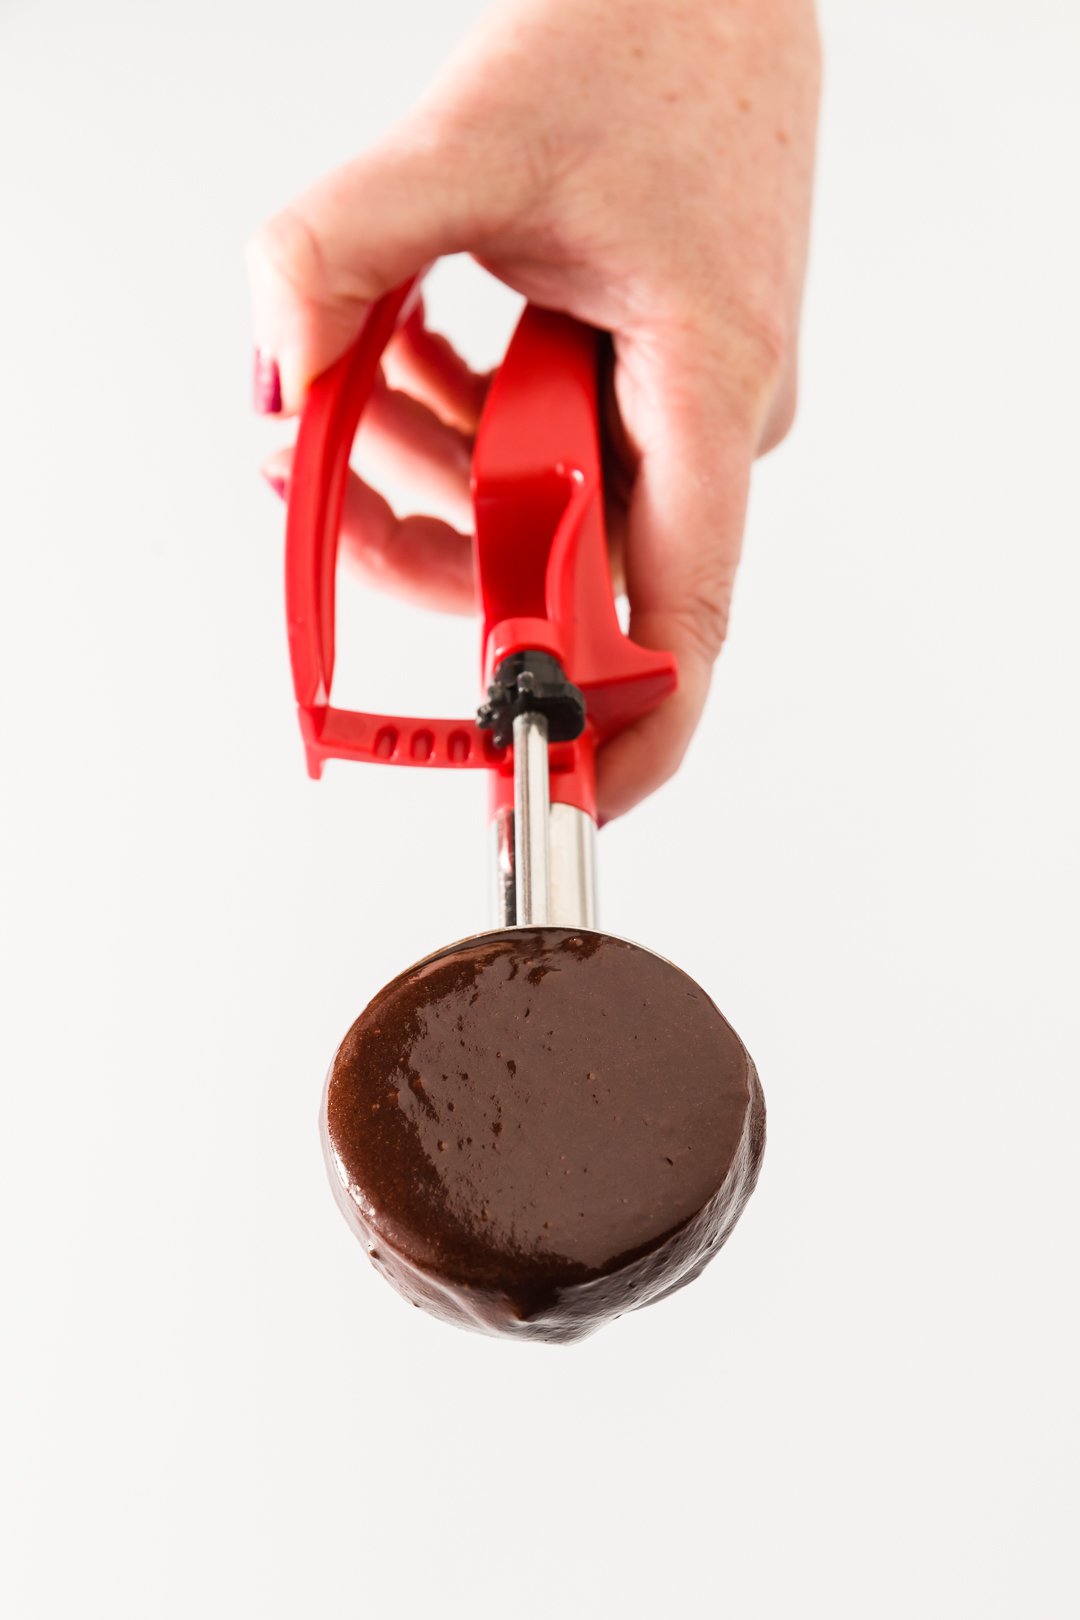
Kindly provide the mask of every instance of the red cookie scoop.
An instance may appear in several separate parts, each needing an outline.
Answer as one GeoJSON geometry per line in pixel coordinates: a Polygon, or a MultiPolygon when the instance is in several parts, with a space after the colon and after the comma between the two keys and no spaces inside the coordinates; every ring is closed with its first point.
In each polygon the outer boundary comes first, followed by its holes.
{"type": "Polygon", "coordinates": [[[411,1302],[458,1324],[524,1337],[566,1341],[692,1280],[726,1239],[755,1183],[764,1142],[764,1099],[751,1057],[704,991],[665,959],[595,929],[596,748],[665,699],[677,682],[673,657],[635,644],[620,630],[608,570],[597,402],[600,335],[565,316],[527,306],[489,394],[474,453],[473,486],[484,702],[474,718],[436,719],[345,711],[332,706],[335,566],[349,451],[387,343],[412,308],[417,284],[409,283],[374,305],[353,348],[315,384],[301,420],[289,490],[286,568],[290,654],[309,771],[319,777],[326,758],[489,771],[500,927],[434,953],[390,982],[354,1022],[332,1064],[324,1099],[323,1139],[337,1200],[377,1266],[411,1302]]]}

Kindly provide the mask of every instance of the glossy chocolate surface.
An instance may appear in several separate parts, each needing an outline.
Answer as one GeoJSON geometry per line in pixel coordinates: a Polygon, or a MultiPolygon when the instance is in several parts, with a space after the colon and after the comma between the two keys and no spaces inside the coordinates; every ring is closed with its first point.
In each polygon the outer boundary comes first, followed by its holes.
{"type": "Polygon", "coordinates": [[[330,1069],[324,1115],[324,1143],[338,1200],[373,1261],[408,1299],[440,1316],[473,1328],[554,1340],[575,1339],[610,1318],[668,1293],[696,1275],[727,1237],[756,1181],[764,1140],[764,1101],[754,1065],[741,1042],[702,989],[679,969],[640,947],[600,933],[546,927],[492,932],[449,947],[401,975],[376,996],[350,1029],[330,1069]]]}

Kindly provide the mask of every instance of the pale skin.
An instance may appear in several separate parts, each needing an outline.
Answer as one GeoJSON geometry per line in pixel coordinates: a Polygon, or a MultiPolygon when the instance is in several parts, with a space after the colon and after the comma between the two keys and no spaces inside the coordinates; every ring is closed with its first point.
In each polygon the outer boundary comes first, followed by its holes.
{"type": "MultiPolygon", "coordinates": [[[[608,502],[615,571],[628,592],[634,639],[676,653],[681,676],[676,695],[600,751],[598,793],[603,820],[625,812],[675,772],[699,720],[728,623],[753,461],[785,437],[795,409],[798,332],[810,210],[820,68],[816,24],[811,0],[504,0],[485,14],[408,117],[376,146],[326,176],[260,229],[250,249],[256,339],[265,368],[276,365],[283,412],[300,410],[309,382],[350,345],[372,300],[442,254],[466,252],[522,295],[611,332],[615,361],[608,423],[614,468],[608,502]]],[[[486,383],[418,319],[395,342],[362,433],[382,466],[416,490],[424,511],[402,517],[354,474],[347,493],[344,538],[374,583],[444,610],[473,611],[468,465],[486,383]]],[[[280,489],[288,479],[289,452],[278,452],[264,470],[280,489]]]]}

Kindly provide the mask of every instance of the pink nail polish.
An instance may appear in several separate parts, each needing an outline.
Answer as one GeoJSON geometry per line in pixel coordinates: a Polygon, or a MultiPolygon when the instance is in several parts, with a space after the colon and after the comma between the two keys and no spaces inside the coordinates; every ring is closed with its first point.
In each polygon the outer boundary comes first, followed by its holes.
{"type": "Polygon", "coordinates": [[[254,410],[260,414],[279,414],[282,409],[282,397],[280,373],[277,361],[257,348],[254,357],[253,392],[254,410]]]}
{"type": "Polygon", "coordinates": [[[287,482],[285,478],[271,473],[263,472],[263,476],[266,482],[278,497],[284,500],[287,493],[287,482]]]}

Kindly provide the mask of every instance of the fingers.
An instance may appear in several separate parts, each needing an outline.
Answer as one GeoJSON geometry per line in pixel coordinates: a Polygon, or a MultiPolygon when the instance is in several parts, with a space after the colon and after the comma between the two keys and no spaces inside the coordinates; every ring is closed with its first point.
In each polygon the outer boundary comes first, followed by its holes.
{"type": "Polygon", "coordinates": [[[393,388],[408,391],[449,424],[470,435],[476,433],[491,378],[474,372],[443,335],[429,330],[425,324],[423,307],[419,306],[390,344],[384,362],[387,377],[393,388]]]}
{"type": "Polygon", "coordinates": [[[474,142],[457,142],[428,115],[414,115],[407,126],[392,133],[371,150],[329,175],[262,227],[249,248],[249,264],[263,408],[291,413],[300,408],[309,383],[345,350],[355,336],[372,301],[441,255],[481,247],[496,222],[517,206],[522,165],[490,162],[486,147],[474,142]]]}
{"type": "Polygon", "coordinates": [[[616,384],[622,416],[639,461],[627,516],[626,565],[631,612],[630,633],[641,644],[673,651],[679,663],[679,689],[668,701],[602,748],[598,763],[598,795],[601,820],[619,816],[666,781],[679,766],[701,714],[708,692],[713,664],[723,644],[744,525],[750,470],[768,407],[770,381],[733,389],[734,355],[706,356],[701,346],[661,337],[620,340],[616,384]]]}
{"type": "MultiPolygon", "coordinates": [[[[405,597],[418,605],[440,611],[467,614],[475,613],[471,537],[437,518],[426,515],[396,516],[389,504],[354,473],[349,472],[343,505],[341,538],[346,554],[372,586],[389,594],[405,597]]],[[[286,496],[292,458],[291,449],[277,452],[263,468],[263,475],[279,495],[286,496]]]]}
{"type": "Polygon", "coordinates": [[[467,533],[473,526],[470,480],[473,437],[452,426],[409,394],[391,389],[380,380],[363,414],[358,442],[366,466],[370,462],[377,483],[386,478],[407,488],[410,496],[423,510],[433,511],[467,533]]]}
{"type": "Polygon", "coordinates": [[[248,250],[257,349],[264,366],[276,365],[281,410],[296,411],[310,382],[343,352],[355,335],[371,302],[446,248],[454,233],[444,211],[445,194],[404,142],[385,143],[324,178],[261,228],[248,250]]]}

